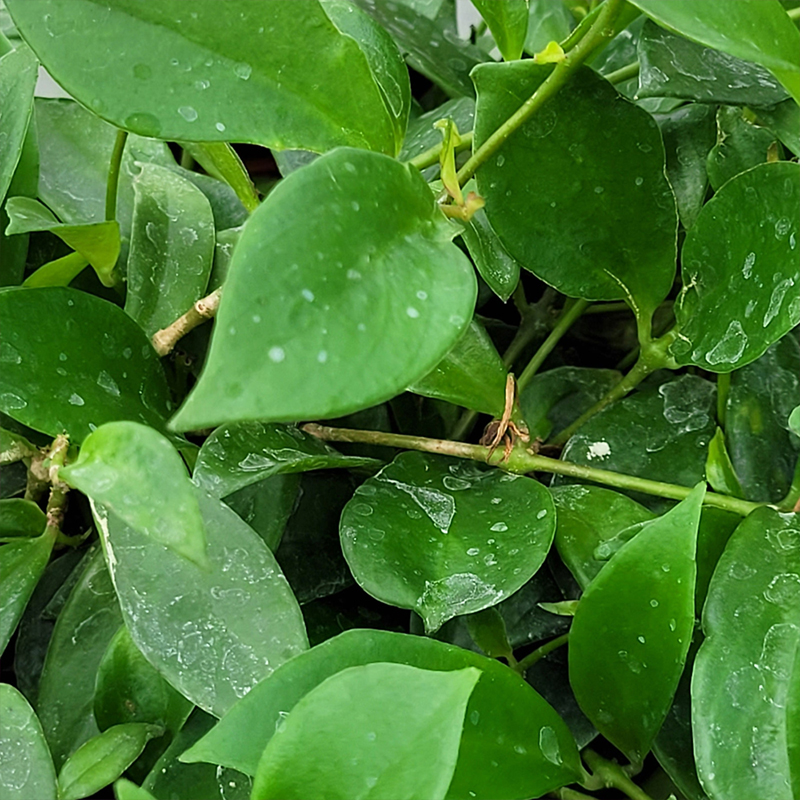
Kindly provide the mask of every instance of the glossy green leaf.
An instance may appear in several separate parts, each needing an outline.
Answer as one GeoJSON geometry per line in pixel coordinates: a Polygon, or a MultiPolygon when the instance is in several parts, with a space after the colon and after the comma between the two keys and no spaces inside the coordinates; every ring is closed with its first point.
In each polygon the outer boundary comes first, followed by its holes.
{"type": "Polygon", "coordinates": [[[121,421],[103,425],[87,437],[82,446],[77,460],[59,471],[62,479],[111,511],[128,525],[153,542],[163,545],[204,568],[208,566],[204,526],[195,492],[180,456],[168,440],[152,428],[137,423],[121,421]]]}
{"type": "Polygon", "coordinates": [[[297,800],[320,796],[337,800],[359,800],[373,796],[444,799],[456,765],[466,705],[481,672],[473,667],[447,672],[424,670],[402,664],[376,663],[344,669],[319,684],[300,700],[270,740],[258,765],[252,795],[253,800],[297,800]]]}
{"type": "Polygon", "coordinates": [[[94,700],[94,713],[97,724],[102,732],[116,725],[132,723],[147,723],[158,726],[173,733],[178,732],[193,706],[165,681],[144,657],[133,642],[124,624],[110,642],[98,667],[94,700]]]}
{"type": "Polygon", "coordinates": [[[430,371],[452,347],[472,317],[476,288],[470,262],[450,240],[456,231],[437,208],[434,198],[417,171],[381,155],[341,148],[285,178],[249,220],[235,250],[216,322],[208,359],[200,380],[172,424],[181,429],[256,418],[278,421],[337,416],[374,405],[394,395],[430,371]],[[363,363],[380,364],[380,368],[363,372],[363,363]]]}
{"type": "Polygon", "coordinates": [[[0,107],[4,108],[3,121],[3,136],[0,140],[0,203],[5,198],[21,156],[33,106],[33,95],[38,73],[38,64],[32,52],[24,46],[13,49],[6,38],[0,34],[0,102],[0,107]]]}
{"type": "Polygon", "coordinates": [[[670,349],[678,364],[693,364],[715,372],[727,372],[743,366],[761,356],[767,348],[800,322],[800,259],[795,251],[800,230],[800,219],[796,213],[800,200],[800,164],[779,162],[761,165],[733,178],[707,203],[687,237],[682,250],[682,275],[684,287],[675,305],[678,335],[670,349]]]}
{"type": "Polygon", "coordinates": [[[526,39],[528,25],[529,7],[528,0],[509,0],[499,3],[492,0],[473,0],[473,4],[478,10],[488,26],[505,61],[520,59],[526,39]]]}
{"type": "Polygon", "coordinates": [[[795,155],[800,155],[800,106],[791,98],[775,106],[757,109],[757,115],[760,122],[774,131],[782,143],[795,155]]]}
{"type": "Polygon", "coordinates": [[[796,435],[800,436],[800,406],[796,406],[793,410],[790,415],[789,420],[789,427],[796,435]]]}
{"type": "Polygon", "coordinates": [[[251,213],[258,207],[259,201],[258,193],[238,154],[228,143],[223,142],[219,143],[209,142],[200,143],[192,142],[184,142],[180,144],[208,174],[217,179],[226,183],[233,189],[247,211],[251,213]]]}
{"type": "Polygon", "coordinates": [[[747,121],[741,109],[732,107],[721,107],[717,113],[717,143],[708,154],[707,165],[707,172],[712,188],[716,191],[728,180],[751,168],[767,162],[770,149],[776,145],[776,136],[768,129],[754,125],[747,121]]]}
{"type": "Polygon", "coordinates": [[[161,729],[144,723],[129,723],[112,727],[83,744],[64,764],[58,776],[59,800],[79,800],[94,794],[118,778],[139,756],[151,737],[161,735],[161,729]]]}
{"type": "Polygon", "coordinates": [[[505,393],[507,370],[494,345],[480,323],[473,320],[460,339],[432,371],[409,387],[409,391],[425,396],[439,399],[498,417],[502,416],[505,404],[505,393]]]}
{"type": "Polygon", "coordinates": [[[156,800],[153,795],[145,789],[124,778],[121,778],[114,783],[115,797],[119,800],[156,800]]]}
{"type": "Polygon", "coordinates": [[[62,257],[46,263],[25,279],[22,285],[28,288],[43,288],[57,286],[67,287],[90,263],[78,252],[73,252],[62,257]]]}
{"type": "Polygon", "coordinates": [[[159,359],[143,332],[120,308],[95,296],[66,288],[20,289],[0,289],[0,347],[3,353],[3,368],[0,372],[0,410],[22,423],[53,436],[66,431],[74,443],[80,443],[96,426],[118,419],[136,420],[162,429],[170,408],[169,392],[159,359]],[[31,335],[31,320],[36,320],[36,336],[31,335]]]}
{"type": "Polygon", "coordinates": [[[486,655],[493,658],[513,656],[513,649],[509,642],[504,619],[497,607],[492,607],[465,617],[465,623],[474,642],[486,655]]]}
{"type": "Polygon", "coordinates": [[[692,678],[692,720],[698,771],[702,785],[711,798],[744,797],[767,797],[784,800],[793,798],[789,744],[797,729],[796,707],[786,702],[798,678],[796,655],[800,633],[797,623],[800,606],[800,531],[797,514],[781,514],[769,508],[758,509],[741,523],[730,540],[713,577],[703,615],[703,629],[707,637],[698,654],[692,678]]]}
{"type": "Polygon", "coordinates": [[[107,646],[122,624],[122,617],[106,566],[98,547],[87,560],[59,616],[51,638],[41,677],[36,707],[57,768],[82,744],[99,732],[93,712],[96,673],[107,646]]]}
{"type": "Polygon", "coordinates": [[[575,23],[574,17],[562,0],[529,0],[529,17],[524,48],[527,53],[533,55],[545,48],[550,41],[562,42],[568,36],[575,23]]]}
{"type": "Polygon", "coordinates": [[[635,763],[641,763],[666,716],[681,675],[691,640],[694,621],[695,547],[705,486],[701,484],[680,504],[663,516],[647,525],[614,556],[591,583],[582,597],[570,631],[569,652],[570,682],[582,709],[601,733],[618,747],[635,763]]]}
{"type": "Polygon", "coordinates": [[[48,231],[57,236],[84,258],[94,268],[104,285],[113,285],[112,272],[119,256],[120,246],[119,224],[115,221],[67,225],[61,222],[41,203],[31,198],[23,197],[13,197],[8,200],[6,208],[11,222],[6,231],[7,235],[26,233],[37,231],[48,231]]]}
{"type": "Polygon", "coordinates": [[[300,7],[280,1],[262,0],[256,5],[238,0],[220,11],[217,2],[198,2],[189,17],[181,0],[169,0],[152,9],[116,0],[103,10],[87,0],[48,1],[34,10],[28,3],[12,0],[6,4],[18,28],[51,73],[77,99],[109,122],[142,135],[171,140],[251,142],[280,148],[295,147],[321,151],[340,145],[356,145],[395,154],[397,119],[386,105],[365,49],[346,32],[340,32],[318,2],[307,2],[300,7]],[[113,61],[113,74],[105,69],[113,61]]]}
{"type": "Polygon", "coordinates": [[[198,489],[194,492],[206,527],[210,570],[205,570],[157,544],[97,504],[92,506],[127,627],[136,646],[169,682],[197,705],[219,715],[285,660],[303,650],[308,645],[299,607],[280,569],[261,539],[225,505],[198,489]]]}
{"type": "Polygon", "coordinates": [[[648,20],[642,28],[637,48],[640,67],[638,97],[674,97],[706,103],[727,103],[733,105],[770,105],[783,101],[787,95],[780,83],[768,70],[756,63],[732,56],[721,50],[704,47],[681,36],[676,35],[648,20]]]}
{"type": "MultiPolygon", "coordinates": [[[[664,151],[658,128],[651,116],[628,102],[592,70],[585,68],[561,91],[516,131],[499,153],[480,168],[477,177],[480,194],[486,198],[486,216],[510,254],[535,275],[569,296],[595,300],[625,299],[642,319],[647,319],[671,288],[674,274],[677,219],[674,197],[664,174],[664,151]]],[[[535,91],[551,72],[551,67],[527,62],[482,66],[473,73],[478,93],[475,134],[477,148],[535,91]]]]}
{"type": "Polygon", "coordinates": [[[480,208],[465,225],[461,235],[479,273],[496,295],[504,302],[508,300],[519,282],[520,274],[520,265],[507,251],[491,226],[484,210],[480,208]]]}
{"type": "Polygon", "coordinates": [[[56,776],[49,750],[42,731],[41,725],[33,710],[20,692],[4,682],[0,687],[0,740],[3,744],[3,751],[0,760],[0,791],[4,800],[56,800],[57,794],[56,776]]]}
{"type": "Polygon", "coordinates": [[[225,497],[247,486],[275,475],[305,472],[311,470],[380,466],[381,461],[344,455],[314,436],[289,425],[262,423],[235,423],[218,427],[206,440],[201,448],[192,478],[196,484],[214,496],[225,497]]]}
{"type": "Polygon", "coordinates": [[[127,275],[128,281],[125,310],[143,329],[148,336],[165,327],[186,311],[205,293],[213,261],[214,249],[214,220],[210,204],[202,192],[185,179],[164,167],[150,164],[143,165],[140,174],[133,182],[135,197],[127,275]]]}
{"type": "Polygon", "coordinates": [[[716,432],[709,444],[709,450],[706,462],[706,477],[711,488],[715,491],[737,497],[743,497],[743,492],[725,444],[725,435],[722,429],[717,428],[716,432]]]}
{"type": "Polygon", "coordinates": [[[695,42],[747,61],[754,62],[769,69],[795,98],[800,103],[800,67],[797,62],[797,51],[800,46],[800,33],[777,0],[738,0],[734,3],[723,0],[706,0],[699,5],[691,0],[631,0],[632,4],[663,26],[695,42]]]}
{"type": "Polygon", "coordinates": [[[19,498],[0,499],[0,540],[36,536],[40,535],[44,530],[47,523],[46,517],[38,505],[32,501],[19,498]]]}
{"type": "Polygon", "coordinates": [[[0,654],[4,650],[16,628],[39,579],[48,563],[55,539],[55,532],[47,531],[39,537],[14,541],[0,546],[0,654]]]}
{"type": "Polygon", "coordinates": [[[487,657],[424,637],[378,631],[358,630],[346,632],[293,659],[252,690],[205,738],[183,756],[187,760],[207,760],[254,774],[262,753],[282,719],[308,692],[341,669],[376,662],[404,663],[421,669],[454,670],[475,667],[483,671],[467,706],[458,763],[447,797],[483,800],[509,800],[540,795],[579,778],[580,770],[576,747],[567,728],[551,707],[514,672],[487,657]]]}
{"type": "Polygon", "coordinates": [[[384,602],[420,613],[429,632],[434,631],[450,618],[488,608],[514,593],[540,568],[552,542],[555,528],[555,511],[548,491],[533,479],[481,468],[472,462],[414,452],[403,453],[374,477],[360,486],[341,516],[341,545],[356,581],[371,595],[384,602]]]}

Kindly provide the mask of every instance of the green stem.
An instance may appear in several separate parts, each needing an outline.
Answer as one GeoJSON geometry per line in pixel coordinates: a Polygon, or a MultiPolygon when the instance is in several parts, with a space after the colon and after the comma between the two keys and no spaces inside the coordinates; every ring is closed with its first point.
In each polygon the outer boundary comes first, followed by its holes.
{"type": "Polygon", "coordinates": [[[589,301],[580,299],[573,301],[567,301],[555,326],[534,355],[518,379],[517,384],[520,393],[534,376],[560,340],[590,305],[589,301]]]}
{"type": "Polygon", "coordinates": [[[612,84],[620,83],[638,76],[640,71],[640,63],[636,61],[621,68],[605,75],[605,78],[612,84]]]}
{"type": "MultiPolygon", "coordinates": [[[[593,776],[599,783],[598,788],[613,788],[623,792],[631,800],[653,800],[650,796],[630,779],[623,769],[617,764],[602,757],[590,749],[585,749],[581,755],[592,770],[593,776]]],[[[593,784],[585,788],[595,788],[593,784]]]]}
{"type": "Polygon", "coordinates": [[[724,429],[726,416],[726,406],[731,384],[731,373],[719,373],[717,376],[717,418],[719,426],[724,429]]]}
{"type": "Polygon", "coordinates": [[[554,800],[595,800],[595,798],[568,787],[563,787],[548,794],[548,797],[556,798],[554,800]]]}
{"type": "Polygon", "coordinates": [[[116,219],[117,195],[121,164],[125,146],[129,132],[119,129],[117,133],[115,142],[111,157],[108,175],[105,203],[105,216],[107,221],[112,221],[116,219]]]}
{"type": "MultiPolygon", "coordinates": [[[[336,428],[310,423],[302,427],[305,431],[325,441],[332,441],[374,444],[440,454],[478,461],[501,467],[507,471],[520,474],[539,472],[563,475],[577,479],[591,481],[624,490],[636,491],[669,499],[682,500],[690,494],[692,488],[590,467],[534,454],[520,446],[512,450],[506,461],[500,449],[489,455],[489,449],[481,445],[376,431],[336,428]]],[[[766,504],[747,501],[708,491],[704,499],[705,504],[745,516],[766,504]]]]}
{"type": "Polygon", "coordinates": [[[553,651],[568,643],[569,633],[564,634],[555,638],[536,649],[517,662],[516,669],[522,676],[533,665],[553,651]]]}
{"type": "MultiPolygon", "coordinates": [[[[439,163],[440,155],[445,142],[440,142],[407,162],[421,170],[439,163]]],[[[460,135],[460,139],[458,144],[455,148],[455,152],[458,153],[471,147],[473,142],[473,131],[468,131],[460,135]]]]}
{"type": "Polygon", "coordinates": [[[486,140],[473,154],[458,172],[458,183],[463,186],[475,173],[514,133],[567,83],[574,73],[584,62],[613,32],[612,23],[623,7],[623,0],[606,0],[602,6],[596,19],[586,34],[573,49],[568,52],[564,60],[558,63],[548,77],[525,103],[495,131],[486,140]]]}

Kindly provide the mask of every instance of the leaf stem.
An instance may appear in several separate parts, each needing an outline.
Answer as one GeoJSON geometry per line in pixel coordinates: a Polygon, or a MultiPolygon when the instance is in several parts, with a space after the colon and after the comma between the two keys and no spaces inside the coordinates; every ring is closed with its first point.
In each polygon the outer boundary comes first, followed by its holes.
{"type": "Polygon", "coordinates": [[[636,61],[605,75],[606,80],[613,84],[621,83],[622,82],[638,76],[640,71],[640,63],[636,61]]]}
{"type": "Polygon", "coordinates": [[[603,758],[588,748],[583,751],[582,756],[592,771],[594,778],[598,780],[599,786],[589,786],[585,788],[613,788],[623,792],[631,800],[653,800],[648,794],[631,780],[622,768],[616,763],[603,758]]]}
{"type": "Polygon", "coordinates": [[[612,23],[623,7],[623,0],[606,0],[594,22],[581,40],[567,54],[565,59],[558,63],[547,78],[518,110],[487,138],[485,142],[478,148],[458,172],[458,183],[463,186],[488,159],[532,116],[563,87],[586,59],[607,39],[611,38],[613,31],[612,23]]]}
{"type": "MultiPolygon", "coordinates": [[[[442,141],[407,162],[421,170],[439,163],[440,154],[444,146],[444,141],[442,141]]],[[[455,147],[455,152],[458,153],[471,147],[473,142],[473,131],[468,131],[460,135],[459,142],[455,147]]]]}
{"type": "Polygon", "coordinates": [[[569,638],[569,632],[555,638],[534,650],[526,656],[518,661],[515,669],[522,675],[533,665],[553,651],[566,644],[569,638]]]}
{"type": "Polygon", "coordinates": [[[195,302],[191,308],[167,327],[156,332],[151,339],[154,348],[161,357],[169,354],[180,339],[189,332],[207,320],[215,316],[217,312],[221,296],[222,288],[220,287],[205,297],[195,302]]]}
{"type": "Polygon", "coordinates": [[[105,217],[107,221],[112,221],[116,219],[117,201],[117,196],[122,158],[125,146],[128,136],[128,132],[120,129],[117,133],[110,161],[107,183],[105,202],[105,217]]]}
{"type": "Polygon", "coordinates": [[[724,429],[726,417],[726,412],[728,396],[730,391],[731,383],[731,373],[719,373],[717,376],[717,417],[718,425],[724,429]]]}
{"type": "MultiPolygon", "coordinates": [[[[303,430],[325,441],[351,442],[384,445],[469,459],[501,467],[507,471],[520,474],[539,472],[563,475],[577,479],[591,481],[623,490],[629,490],[676,500],[685,499],[692,491],[691,487],[666,483],[550,458],[535,454],[519,446],[512,450],[507,459],[499,449],[490,454],[488,448],[481,445],[445,440],[376,431],[336,428],[310,423],[303,426],[303,430]]],[[[754,510],[767,504],[747,501],[707,491],[704,504],[746,516],[754,510]]]]}

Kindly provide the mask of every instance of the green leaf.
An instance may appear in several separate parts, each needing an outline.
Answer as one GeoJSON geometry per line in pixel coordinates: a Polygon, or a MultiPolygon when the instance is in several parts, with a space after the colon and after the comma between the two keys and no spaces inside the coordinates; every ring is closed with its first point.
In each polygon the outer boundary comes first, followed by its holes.
{"type": "Polygon", "coordinates": [[[774,131],[782,143],[795,155],[800,155],[800,107],[792,98],[769,108],[761,108],[757,109],[758,120],[774,131]]]}
{"type": "Polygon", "coordinates": [[[499,3],[492,0],[473,0],[473,4],[478,10],[485,21],[505,61],[520,59],[526,39],[529,13],[528,0],[509,0],[499,3]]]}
{"type": "Polygon", "coordinates": [[[263,423],[235,423],[219,427],[207,438],[200,450],[193,475],[194,482],[215,497],[225,497],[247,486],[275,475],[305,472],[311,470],[381,466],[381,462],[374,459],[344,455],[314,436],[289,425],[263,423]]]}
{"type": "Polygon", "coordinates": [[[79,253],[73,252],[67,255],[44,264],[26,278],[22,285],[28,288],[43,288],[57,286],[67,287],[90,263],[79,253]]]}
{"type": "Polygon", "coordinates": [[[198,489],[194,492],[206,527],[210,570],[204,570],[156,543],[95,503],[93,510],[126,623],[135,644],[164,677],[186,697],[212,713],[220,715],[279,664],[308,646],[302,618],[296,601],[280,569],[261,539],[225,505],[198,489]]]}
{"type": "Polygon", "coordinates": [[[26,197],[13,197],[8,200],[6,208],[11,222],[6,230],[7,235],[26,233],[37,231],[48,231],[57,236],[92,265],[101,281],[107,286],[113,285],[112,272],[116,264],[120,251],[120,241],[119,224],[115,221],[67,225],[62,223],[39,201],[26,197]]]}
{"type": "Polygon", "coordinates": [[[180,144],[209,175],[228,184],[234,191],[244,207],[251,213],[258,207],[260,201],[257,191],[245,167],[236,151],[227,142],[217,143],[207,142],[203,143],[183,142],[180,144]]]}
{"type": "Polygon", "coordinates": [[[58,776],[59,800],[79,800],[94,794],[114,781],[138,758],[148,741],[155,736],[161,735],[162,729],[143,723],[129,723],[115,726],[94,737],[81,746],[64,764],[58,776]]]}
{"type": "MultiPolygon", "coordinates": [[[[707,48],[647,21],[642,29],[637,47],[640,69],[637,97],[643,98],[660,97],[674,97],[706,103],[727,103],[733,105],[772,105],[786,99],[786,91],[768,70],[758,64],[737,58],[719,50],[707,48]]],[[[728,23],[723,30],[726,34],[731,27],[728,23]]]]}
{"type": "Polygon", "coordinates": [[[475,263],[476,269],[492,290],[504,302],[508,300],[519,282],[520,274],[520,265],[507,251],[491,226],[484,210],[480,208],[465,225],[461,235],[470,255],[475,263]]]}
{"type": "Polygon", "coordinates": [[[128,289],[124,309],[143,329],[148,336],[167,326],[185,312],[205,293],[214,257],[214,220],[210,204],[202,192],[187,180],[164,167],[151,164],[142,166],[140,174],[133,182],[135,197],[128,264],[128,289]]]}
{"type": "Polygon", "coordinates": [[[709,444],[709,450],[706,462],[706,474],[708,483],[714,491],[737,497],[743,497],[743,492],[725,444],[725,434],[721,428],[717,428],[716,432],[709,444]]]}
{"type": "Polygon", "coordinates": [[[57,768],[82,744],[99,732],[93,712],[96,673],[108,644],[123,622],[106,565],[98,548],[88,557],[56,623],[49,645],[41,677],[36,706],[57,768]]]}
{"type": "MultiPolygon", "coordinates": [[[[671,288],[674,276],[677,220],[674,197],[664,174],[664,149],[657,126],[650,115],[621,97],[613,87],[591,70],[585,67],[572,78],[571,82],[513,134],[500,152],[479,169],[477,177],[480,194],[485,197],[487,218],[512,257],[540,278],[569,296],[595,300],[624,299],[646,321],[671,288]]],[[[480,66],[473,74],[478,94],[474,146],[479,147],[537,88],[551,72],[551,67],[524,62],[480,66]]]]}
{"type": "Polygon", "coordinates": [[[544,49],[550,41],[560,42],[567,38],[575,23],[573,16],[562,0],[529,0],[529,17],[524,48],[527,53],[534,55],[544,49]]]}
{"type": "Polygon", "coordinates": [[[0,140],[0,203],[5,198],[21,156],[33,106],[33,96],[38,74],[38,64],[32,52],[24,44],[14,50],[4,35],[0,34],[0,107],[4,108],[3,121],[3,131],[5,135],[0,140]]]}
{"type": "MultiPolygon", "coordinates": [[[[407,161],[420,155],[433,147],[442,144],[442,132],[434,127],[434,123],[442,119],[452,119],[461,135],[473,129],[475,103],[473,97],[461,97],[448,101],[410,121],[406,132],[406,136],[398,158],[402,161],[407,161]]],[[[423,175],[428,181],[438,173],[439,165],[437,160],[436,164],[423,170],[423,175]]]]}
{"type": "Polygon", "coordinates": [[[477,646],[490,657],[495,658],[513,656],[513,649],[509,642],[504,619],[497,607],[493,607],[466,616],[465,621],[471,637],[477,646]]]}
{"type": "Polygon", "coordinates": [[[244,0],[227,3],[223,9],[208,0],[198,3],[189,17],[181,0],[165,0],[156,8],[115,0],[102,10],[89,0],[47,1],[34,11],[28,3],[11,0],[6,4],[19,30],[54,77],[73,96],[104,119],[140,135],[170,140],[250,142],[280,149],[292,147],[321,151],[340,145],[356,145],[395,154],[396,120],[384,102],[365,47],[335,27],[319,2],[287,4],[281,0],[265,0],[256,7],[244,0]],[[113,74],[104,69],[113,60],[113,74]]]}
{"type": "Polygon", "coordinates": [[[409,387],[409,391],[425,396],[439,399],[498,417],[502,416],[505,404],[505,393],[507,370],[494,345],[480,323],[473,319],[461,338],[432,371],[409,387]]]}
{"type": "Polygon", "coordinates": [[[4,800],[56,800],[57,794],[56,774],[41,725],[32,708],[18,690],[7,684],[0,684],[0,739],[3,743],[3,755],[0,761],[0,791],[4,800]]]}
{"type": "Polygon", "coordinates": [[[641,764],[666,716],[681,675],[691,640],[694,621],[695,547],[705,486],[701,484],[675,508],[646,526],[615,555],[591,583],[581,599],[570,631],[569,654],[570,681],[581,708],[601,733],[619,748],[635,763],[641,764]]]}
{"type": "Polygon", "coordinates": [[[796,655],[800,634],[797,621],[800,610],[800,534],[797,514],[780,514],[773,509],[759,508],[738,526],[726,549],[713,576],[703,614],[703,629],[707,637],[697,656],[692,681],[692,720],[698,772],[704,788],[711,798],[750,797],[792,798],[795,776],[788,749],[798,727],[797,706],[787,702],[800,677],[796,655]]]}
{"type": "Polygon", "coordinates": [[[798,436],[800,436],[800,406],[796,406],[791,413],[789,419],[789,426],[792,431],[798,436]]]}
{"type": "Polygon", "coordinates": [[[727,372],[745,365],[762,355],[766,349],[800,322],[800,297],[796,288],[800,283],[800,260],[795,252],[800,226],[796,210],[800,202],[800,164],[779,161],[758,166],[728,181],[704,207],[692,229],[688,232],[682,253],[683,289],[674,307],[677,324],[677,337],[669,350],[679,365],[693,364],[714,372],[727,372]]]}
{"type": "Polygon", "coordinates": [[[427,632],[431,632],[456,615],[476,612],[494,605],[518,590],[541,566],[553,540],[555,525],[554,507],[548,491],[536,480],[482,468],[471,462],[415,452],[405,452],[359,488],[343,512],[340,531],[343,551],[357,582],[370,594],[385,603],[416,611],[424,619],[427,632]]]}
{"type": "Polygon", "coordinates": [[[511,800],[522,797],[535,797],[579,778],[581,771],[572,735],[552,708],[515,673],[502,664],[472,652],[424,637],[380,631],[354,630],[342,634],[291,660],[250,692],[205,738],[183,756],[185,760],[207,760],[254,774],[263,751],[283,719],[305,695],[329,677],[346,668],[376,662],[404,663],[421,669],[456,670],[474,666],[483,672],[467,705],[458,762],[448,795],[453,800],[469,797],[478,800],[511,800]]]}
{"type": "Polygon", "coordinates": [[[21,618],[27,604],[49,560],[55,539],[55,532],[47,531],[39,537],[14,541],[0,546],[0,654],[4,651],[21,618]]]}
{"type": "Polygon", "coordinates": [[[94,715],[98,726],[102,732],[118,724],[139,723],[148,723],[162,728],[174,734],[180,729],[192,709],[192,704],[171,687],[145,658],[132,641],[127,629],[123,624],[110,642],[98,667],[94,700],[94,715]]]}
{"type": "Polygon", "coordinates": [[[777,0],[742,0],[732,3],[721,0],[706,0],[700,5],[690,0],[630,0],[634,5],[662,26],[698,43],[741,59],[759,64],[769,69],[795,98],[800,103],[800,67],[797,62],[797,52],[800,45],[800,33],[777,0]]]}
{"type": "Polygon", "coordinates": [[[12,463],[37,454],[36,447],[23,436],[13,431],[7,430],[0,428],[0,465],[12,463]]]}
{"type": "Polygon", "coordinates": [[[373,796],[445,799],[456,764],[466,706],[481,672],[473,667],[447,672],[423,670],[402,664],[376,663],[345,669],[328,678],[301,699],[267,744],[255,776],[252,797],[256,800],[294,800],[322,796],[336,800],[358,800],[373,796]]]}
{"type": "Polygon", "coordinates": [[[216,322],[206,366],[195,388],[172,423],[176,429],[191,429],[217,423],[258,419],[285,421],[342,415],[386,400],[429,372],[453,346],[471,319],[477,290],[470,262],[450,240],[457,230],[445,220],[418,171],[379,154],[340,148],[284,179],[248,221],[235,250],[216,322]],[[365,372],[363,364],[381,365],[365,372]]]}
{"type": "Polygon", "coordinates": [[[121,309],[111,303],[86,293],[64,288],[20,289],[0,289],[0,347],[3,353],[3,368],[0,372],[0,410],[22,423],[52,436],[67,432],[73,443],[79,443],[96,427],[106,422],[122,419],[135,420],[162,429],[170,408],[169,392],[159,359],[143,332],[121,309]],[[31,334],[32,320],[36,326],[36,336],[31,334]]]}
{"type": "Polygon", "coordinates": [[[156,800],[153,795],[145,789],[138,786],[125,778],[121,778],[114,783],[114,789],[117,800],[156,800]]]}
{"type": "Polygon", "coordinates": [[[18,498],[0,499],[0,542],[4,539],[37,536],[43,532],[47,523],[47,518],[37,504],[31,501],[18,498]]]}
{"type": "Polygon", "coordinates": [[[153,429],[137,423],[121,421],[103,425],[87,437],[75,462],[61,469],[59,474],[62,479],[114,513],[128,525],[153,542],[161,544],[203,568],[208,568],[204,525],[195,492],[180,456],[167,439],[153,429]]]}

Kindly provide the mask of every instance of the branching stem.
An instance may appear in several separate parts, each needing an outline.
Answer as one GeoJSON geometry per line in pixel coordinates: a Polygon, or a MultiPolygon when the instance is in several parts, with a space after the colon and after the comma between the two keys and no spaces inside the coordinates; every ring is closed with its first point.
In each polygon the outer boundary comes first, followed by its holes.
{"type": "Polygon", "coordinates": [[[653,800],[648,794],[631,780],[622,768],[616,763],[603,758],[593,751],[587,748],[581,755],[593,772],[592,777],[598,782],[596,787],[593,782],[585,787],[590,789],[603,788],[614,788],[622,792],[631,800],[653,800]]]}
{"type": "Polygon", "coordinates": [[[215,316],[218,309],[222,291],[221,287],[210,294],[194,303],[190,309],[167,327],[156,332],[152,338],[153,347],[160,356],[167,356],[183,336],[207,320],[215,316]]]}
{"type": "Polygon", "coordinates": [[[565,633],[542,645],[517,662],[515,669],[522,675],[532,666],[550,653],[568,642],[569,634],[565,633]]]}

